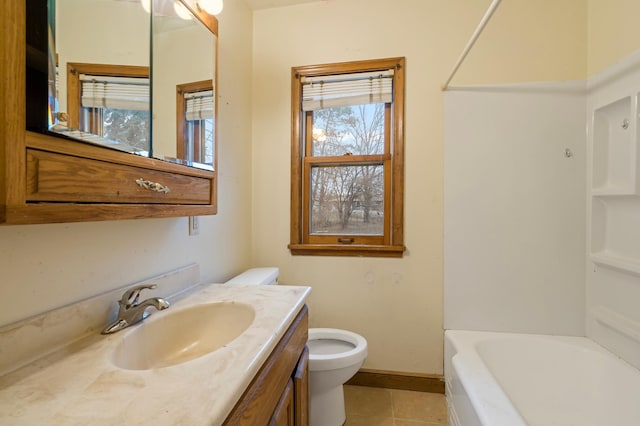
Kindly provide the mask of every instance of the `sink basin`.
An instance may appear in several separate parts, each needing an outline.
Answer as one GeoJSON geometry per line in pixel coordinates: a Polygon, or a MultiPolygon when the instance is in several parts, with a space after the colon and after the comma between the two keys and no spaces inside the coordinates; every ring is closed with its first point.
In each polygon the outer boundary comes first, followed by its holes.
{"type": "Polygon", "coordinates": [[[251,324],[255,317],[255,309],[249,304],[230,302],[218,302],[206,304],[197,305],[174,311],[157,312],[133,330],[124,335],[123,340],[115,350],[113,361],[116,366],[130,370],[143,370],[166,367],[186,362],[210,353],[226,345],[242,334],[251,324]]]}

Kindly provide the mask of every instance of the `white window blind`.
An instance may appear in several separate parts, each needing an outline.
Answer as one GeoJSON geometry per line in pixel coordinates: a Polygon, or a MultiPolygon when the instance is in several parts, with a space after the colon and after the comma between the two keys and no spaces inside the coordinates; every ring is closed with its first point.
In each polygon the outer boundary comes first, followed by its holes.
{"type": "Polygon", "coordinates": [[[184,97],[186,101],[186,109],[185,116],[188,121],[194,120],[213,119],[214,113],[213,90],[204,90],[202,91],[185,93],[184,97]]]}
{"type": "Polygon", "coordinates": [[[149,78],[140,77],[96,76],[92,75],[80,74],[81,86],[81,103],[82,107],[122,109],[148,111],[150,106],[149,89],[149,78]]]}
{"type": "Polygon", "coordinates": [[[380,71],[329,75],[313,77],[303,77],[302,84],[302,107],[303,111],[371,103],[385,103],[392,102],[393,96],[393,81],[394,69],[380,71]]]}

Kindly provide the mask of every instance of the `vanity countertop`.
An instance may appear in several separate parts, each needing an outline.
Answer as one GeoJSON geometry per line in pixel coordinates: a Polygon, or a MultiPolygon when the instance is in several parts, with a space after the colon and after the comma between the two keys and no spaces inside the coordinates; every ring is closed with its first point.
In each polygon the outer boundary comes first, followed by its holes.
{"type": "Polygon", "coordinates": [[[256,310],[254,322],[244,333],[224,347],[189,362],[152,370],[126,370],[116,367],[112,361],[114,350],[126,334],[138,327],[144,327],[145,322],[105,337],[95,333],[0,378],[0,424],[16,425],[218,425],[222,423],[303,306],[310,291],[310,287],[294,286],[232,286],[209,284],[196,292],[173,303],[171,308],[162,312],[154,312],[149,319],[186,306],[221,301],[250,303],[256,310]]]}

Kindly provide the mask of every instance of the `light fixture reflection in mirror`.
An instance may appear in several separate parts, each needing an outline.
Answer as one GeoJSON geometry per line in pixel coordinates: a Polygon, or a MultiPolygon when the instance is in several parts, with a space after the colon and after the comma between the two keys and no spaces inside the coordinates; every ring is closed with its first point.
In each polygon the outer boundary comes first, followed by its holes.
{"type": "Polygon", "coordinates": [[[181,2],[175,1],[173,6],[175,11],[178,16],[179,17],[184,20],[189,20],[192,18],[191,14],[181,2]]]}
{"type": "Polygon", "coordinates": [[[208,13],[212,15],[218,15],[223,9],[223,0],[197,0],[197,4],[208,13]]]}

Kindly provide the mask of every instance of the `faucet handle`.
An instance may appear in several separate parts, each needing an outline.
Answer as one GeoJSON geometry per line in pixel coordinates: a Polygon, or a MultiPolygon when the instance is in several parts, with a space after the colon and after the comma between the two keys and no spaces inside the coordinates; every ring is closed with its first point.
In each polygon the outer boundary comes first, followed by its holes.
{"type": "Polygon", "coordinates": [[[120,304],[126,307],[130,307],[137,304],[139,296],[142,290],[147,289],[154,289],[158,286],[154,284],[144,285],[137,286],[127,290],[123,295],[120,301],[120,304]]]}

